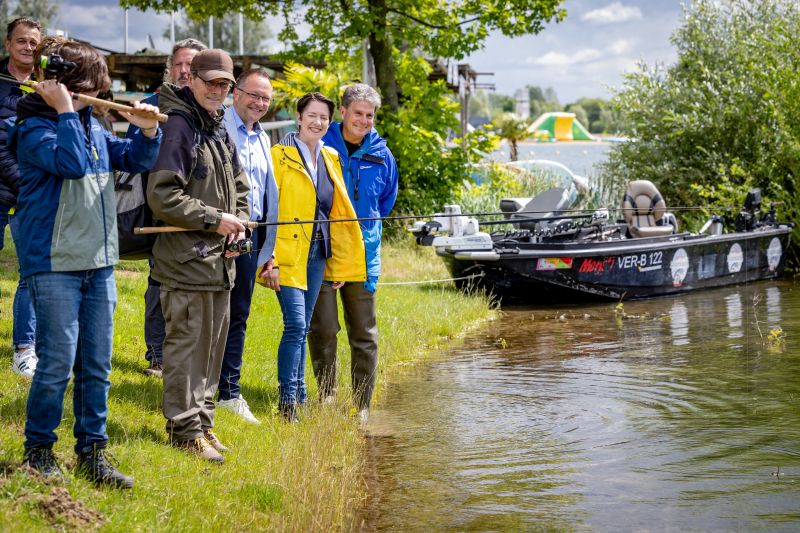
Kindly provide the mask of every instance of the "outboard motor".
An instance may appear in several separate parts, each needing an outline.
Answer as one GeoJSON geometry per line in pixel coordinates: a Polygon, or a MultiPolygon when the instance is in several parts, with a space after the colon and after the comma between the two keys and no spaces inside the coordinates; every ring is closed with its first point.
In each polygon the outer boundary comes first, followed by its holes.
{"type": "Polygon", "coordinates": [[[737,216],[735,220],[735,230],[738,232],[745,232],[754,230],[761,225],[758,216],[760,212],[761,200],[761,190],[757,188],[749,191],[745,200],[744,208],[737,216]]]}

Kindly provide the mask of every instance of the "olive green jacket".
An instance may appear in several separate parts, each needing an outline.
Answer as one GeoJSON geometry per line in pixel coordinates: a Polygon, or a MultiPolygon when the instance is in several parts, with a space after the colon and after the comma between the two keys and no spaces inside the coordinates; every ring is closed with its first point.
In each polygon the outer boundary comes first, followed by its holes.
{"type": "Polygon", "coordinates": [[[189,87],[180,88],[164,83],[159,99],[159,108],[169,115],[169,120],[162,126],[163,138],[158,158],[149,175],[147,190],[148,202],[159,224],[183,227],[193,231],[159,234],[153,249],[155,264],[151,276],[167,288],[190,290],[231,290],[235,278],[234,261],[224,257],[224,237],[216,232],[223,213],[235,214],[240,220],[249,220],[248,188],[249,182],[240,164],[236,150],[222,123],[222,110],[213,117],[196,102],[189,87]]]}

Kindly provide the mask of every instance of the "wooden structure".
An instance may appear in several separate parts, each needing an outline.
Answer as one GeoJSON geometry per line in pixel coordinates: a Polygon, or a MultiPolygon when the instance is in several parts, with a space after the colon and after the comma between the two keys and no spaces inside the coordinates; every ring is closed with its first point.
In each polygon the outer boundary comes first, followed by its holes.
{"type": "MultiPolygon", "coordinates": [[[[135,92],[152,93],[162,84],[169,55],[158,53],[129,54],[119,53],[109,53],[106,57],[110,76],[112,80],[119,80],[123,83],[127,92],[135,92]]],[[[263,55],[232,55],[235,76],[245,70],[255,67],[262,67],[268,70],[272,75],[283,71],[284,62],[273,59],[269,56],[263,55]]],[[[322,68],[325,64],[310,64],[316,68],[322,68]]]]}

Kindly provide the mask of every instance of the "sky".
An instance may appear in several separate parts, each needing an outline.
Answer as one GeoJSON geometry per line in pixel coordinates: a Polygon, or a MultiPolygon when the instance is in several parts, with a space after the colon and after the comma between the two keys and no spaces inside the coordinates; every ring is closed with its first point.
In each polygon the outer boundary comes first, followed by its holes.
{"type": "MultiPolygon", "coordinates": [[[[499,93],[513,95],[515,91],[529,85],[554,88],[561,103],[570,103],[582,97],[610,97],[613,89],[622,85],[624,72],[634,70],[639,60],[651,65],[656,62],[673,63],[677,55],[670,43],[670,35],[679,26],[682,16],[681,0],[566,0],[562,5],[567,11],[567,18],[561,23],[548,24],[540,34],[514,38],[493,35],[486,41],[484,49],[471,55],[465,60],[478,72],[493,72],[494,76],[480,76],[479,83],[493,83],[499,93]]],[[[124,51],[123,11],[114,0],[69,0],[60,2],[60,16],[56,25],[73,37],[90,41],[97,46],[116,51],[124,51]]],[[[149,46],[148,34],[158,49],[168,51],[171,43],[161,36],[169,26],[170,15],[131,9],[129,13],[128,50],[132,52],[149,46]]],[[[272,22],[273,34],[278,32],[277,22],[272,22]]],[[[281,44],[273,41],[270,46],[276,50],[281,44]]]]}

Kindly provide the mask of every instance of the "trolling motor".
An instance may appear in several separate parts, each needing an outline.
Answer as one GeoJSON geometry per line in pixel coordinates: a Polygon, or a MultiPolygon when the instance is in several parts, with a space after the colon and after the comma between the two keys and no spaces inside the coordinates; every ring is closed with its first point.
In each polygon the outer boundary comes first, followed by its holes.
{"type": "Polygon", "coordinates": [[[439,247],[445,247],[450,250],[491,250],[494,246],[490,235],[479,231],[479,225],[478,220],[461,215],[461,209],[459,205],[445,205],[445,213],[437,213],[431,222],[418,221],[409,230],[416,238],[418,244],[439,247]],[[435,235],[436,231],[442,233],[447,232],[447,235],[435,235]]]}

